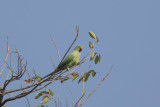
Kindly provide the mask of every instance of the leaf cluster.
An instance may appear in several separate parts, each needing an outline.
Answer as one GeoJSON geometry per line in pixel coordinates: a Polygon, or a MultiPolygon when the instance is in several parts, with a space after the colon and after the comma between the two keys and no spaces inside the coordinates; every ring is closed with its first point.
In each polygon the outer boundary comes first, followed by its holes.
{"type": "Polygon", "coordinates": [[[43,99],[41,101],[41,105],[36,107],[48,107],[43,104],[46,103],[51,100],[54,95],[53,91],[49,89],[46,90],[48,91],[42,91],[38,93],[37,94],[35,97],[35,99],[37,99],[41,97],[42,95],[43,97],[43,99]]]}

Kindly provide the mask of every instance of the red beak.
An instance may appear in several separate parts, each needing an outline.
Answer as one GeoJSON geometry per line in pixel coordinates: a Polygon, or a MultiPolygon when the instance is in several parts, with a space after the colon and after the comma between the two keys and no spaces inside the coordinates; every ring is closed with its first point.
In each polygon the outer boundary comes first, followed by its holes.
{"type": "Polygon", "coordinates": [[[81,47],[79,51],[80,52],[81,52],[83,48],[81,47]]]}

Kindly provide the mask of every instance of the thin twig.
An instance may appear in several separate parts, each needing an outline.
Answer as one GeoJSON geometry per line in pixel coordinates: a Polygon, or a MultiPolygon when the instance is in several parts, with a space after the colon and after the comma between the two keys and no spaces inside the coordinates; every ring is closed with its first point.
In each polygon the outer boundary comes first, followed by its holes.
{"type": "Polygon", "coordinates": [[[10,69],[6,78],[6,80],[7,80],[11,72],[11,71],[10,69]]]}
{"type": "MultiPolygon", "coordinates": [[[[76,36],[74,40],[70,46],[65,54],[62,59],[58,66],[60,65],[66,56],[73,45],[77,39],[79,34],[79,27],[76,26],[76,36]]],[[[42,79],[44,79],[49,76],[52,75],[56,72],[57,72],[58,69],[56,68],[54,72],[52,72],[49,74],[43,77],[42,79]]]]}
{"type": "Polygon", "coordinates": [[[62,59],[59,65],[60,65],[66,56],[73,45],[77,39],[79,34],[79,27],[76,26],[76,36],[74,40],[70,46],[65,54],[62,59]]]}
{"type": "MultiPolygon", "coordinates": [[[[28,89],[32,87],[32,89],[30,89],[30,90],[26,92],[27,91],[24,91],[21,93],[13,97],[6,99],[2,102],[2,105],[6,104],[6,102],[18,99],[24,97],[33,92],[37,91],[37,87],[41,85],[41,84],[46,82],[53,78],[53,77],[56,79],[54,79],[50,82],[42,87],[41,87],[38,89],[43,88],[46,86],[50,84],[56,80],[60,77],[62,77],[60,76],[69,70],[67,70],[63,72],[59,72],[58,74],[54,75],[48,75],[50,76],[46,78],[41,80],[34,84],[32,84],[29,86],[28,86],[21,88],[13,90],[7,91],[4,92],[4,95],[10,93],[22,90],[28,89]]],[[[19,69],[17,73],[18,73],[17,76],[15,76],[13,75],[14,71],[13,72],[12,68],[10,68],[12,66],[9,66],[10,70],[12,71],[12,76],[11,80],[6,81],[6,85],[5,87],[12,81],[14,81],[17,77],[17,79],[21,78],[21,77],[24,73],[19,72],[19,69]]],[[[60,63],[62,62],[71,48],[77,39],[78,35],[79,29],[80,28],[76,27],[76,37],[67,51],[62,59],[60,63]]],[[[21,63],[23,65],[25,69],[24,71],[27,71],[29,78],[30,76],[30,75],[27,69],[25,64],[23,63],[23,59],[21,59],[21,57],[16,47],[15,46],[16,50],[17,55],[18,53],[18,58],[20,62],[20,65],[19,65],[19,62],[18,65],[20,66],[21,66],[21,63]]],[[[80,65],[79,63],[77,67],[80,65]]],[[[61,104],[60,106],[62,106],[61,104]]]]}
{"type": "Polygon", "coordinates": [[[54,39],[51,34],[50,36],[56,48],[58,54],[59,62],[61,62],[60,55],[58,48],[54,39]]]}
{"type": "MultiPolygon", "coordinates": [[[[64,72],[62,73],[58,76],[55,78],[51,80],[53,81],[51,81],[45,85],[39,88],[32,91],[33,92],[37,91],[44,88],[45,87],[52,83],[56,80],[58,79],[56,78],[59,78],[62,74],[66,73],[64,72]]],[[[45,80],[40,82],[36,84],[33,84],[33,86],[39,85],[46,81],[47,80],[49,80],[50,77],[45,80]]],[[[17,90],[14,90],[14,92],[17,91],[18,91],[22,90],[27,89],[31,87],[29,85],[28,88],[25,87],[17,90]]],[[[7,93],[7,94],[13,92],[13,90],[12,91],[7,93]]],[[[6,94],[6,93],[5,92],[5,94],[6,94]]]]}
{"type": "Polygon", "coordinates": [[[75,106],[76,107],[78,107],[79,106],[84,95],[84,77],[82,80],[82,95],[78,101],[77,102],[75,106]]]}
{"type": "MultiPolygon", "coordinates": [[[[12,60],[11,62],[12,58],[12,50],[10,53],[10,65],[12,69],[12,60]]],[[[10,74],[11,70],[10,69],[6,78],[6,80],[7,80],[10,74]]]]}
{"type": "Polygon", "coordinates": [[[51,56],[50,57],[51,61],[53,65],[54,69],[56,69],[56,67],[51,56]]]}
{"type": "Polygon", "coordinates": [[[36,78],[37,76],[34,68],[33,71],[34,74],[36,78]]]}
{"type": "Polygon", "coordinates": [[[24,97],[31,93],[32,91],[38,87],[39,86],[35,86],[32,90],[28,91],[29,92],[22,93],[14,97],[6,99],[2,102],[2,105],[6,104],[6,102],[10,101],[24,97]]]}
{"type": "MultiPolygon", "coordinates": [[[[16,92],[16,91],[24,90],[24,89],[27,89],[33,87],[34,86],[42,84],[43,82],[45,82],[45,81],[50,80],[48,78],[50,78],[50,77],[47,78],[42,80],[42,81],[37,82],[38,83],[32,84],[32,85],[21,88],[20,89],[15,89],[15,90],[6,91],[4,94],[12,93],[12,92],[16,92]]],[[[69,73],[67,75],[64,76],[67,76],[70,75],[73,72],[83,63],[90,57],[87,57],[86,60],[83,60],[83,62],[80,62],[78,65],[74,66],[75,68],[69,73]]],[[[60,74],[58,77],[60,76],[69,70],[65,70],[63,73],[60,74]]],[[[50,83],[45,85],[46,86],[52,83],[51,81],[50,83]]],[[[72,67],[73,68],[73,67],[72,67]]],[[[48,76],[49,76],[49,75],[48,76]]],[[[52,76],[53,77],[53,76],[52,76]]],[[[56,79],[55,79],[56,80],[56,79]]],[[[42,88],[41,89],[42,89],[42,88]]]]}
{"type": "Polygon", "coordinates": [[[62,107],[61,100],[60,102],[60,97],[58,95],[58,106],[62,107]]]}
{"type": "MultiPolygon", "coordinates": [[[[38,86],[43,83],[49,80],[51,80],[49,79],[53,77],[51,76],[47,78],[36,83],[29,86],[28,86],[18,89],[7,91],[3,94],[6,94],[14,92],[19,91],[30,88],[34,86],[36,86],[34,87],[38,86]]],[[[44,87],[52,83],[53,82],[59,77],[67,71],[67,70],[64,72],[63,72],[50,82],[44,86],[44,87]]],[[[42,89],[42,88],[41,87],[41,89],[42,89]]]]}
{"type": "Polygon", "coordinates": [[[17,49],[15,45],[16,52],[18,53],[18,56],[25,69],[26,70],[29,77],[30,78],[31,77],[28,70],[27,69],[26,65],[23,63],[23,61],[20,56],[18,49],[17,49]]]}
{"type": "MultiPolygon", "coordinates": [[[[12,67],[7,64],[9,63],[6,63],[8,68],[12,71],[12,77],[14,72],[16,75],[18,75],[18,73],[14,71],[13,71],[12,67]]],[[[14,66],[13,65],[13,67],[14,67],[14,66]]]]}
{"type": "Polygon", "coordinates": [[[104,81],[104,79],[105,81],[110,73],[111,73],[113,67],[112,65],[108,73],[107,74],[101,81],[97,86],[87,97],[80,105],[80,106],[93,94],[99,87],[104,81]]]}
{"type": "Polygon", "coordinates": [[[6,63],[8,57],[9,51],[9,49],[8,38],[8,34],[7,37],[7,51],[4,63],[2,70],[1,69],[0,75],[3,73],[6,63]]]}
{"type": "Polygon", "coordinates": [[[79,105],[79,103],[84,96],[85,94],[84,92],[82,95],[77,102],[76,101],[75,107],[79,107],[77,106],[81,107],[79,105]]]}
{"type": "Polygon", "coordinates": [[[30,107],[30,104],[28,99],[26,95],[25,99],[26,97],[28,107],[30,107]]]}
{"type": "Polygon", "coordinates": [[[57,101],[53,98],[51,99],[53,99],[55,103],[55,107],[57,107],[57,101]]]}
{"type": "Polygon", "coordinates": [[[102,74],[100,72],[96,72],[100,75],[101,79],[102,81],[103,79],[102,74]]]}

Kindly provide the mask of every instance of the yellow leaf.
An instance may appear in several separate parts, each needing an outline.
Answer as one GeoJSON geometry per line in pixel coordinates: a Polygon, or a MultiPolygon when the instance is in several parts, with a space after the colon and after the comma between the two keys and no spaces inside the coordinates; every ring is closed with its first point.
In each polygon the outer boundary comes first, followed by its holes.
{"type": "Polygon", "coordinates": [[[73,75],[72,81],[73,81],[80,75],[75,75],[74,77],[73,75]]]}
{"type": "Polygon", "coordinates": [[[92,52],[90,59],[91,62],[94,58],[94,56],[97,54],[94,52],[92,52]]]}
{"type": "Polygon", "coordinates": [[[96,35],[91,31],[90,30],[89,34],[92,38],[96,39],[96,35]]]}
{"type": "Polygon", "coordinates": [[[94,43],[93,45],[90,41],[89,44],[90,49],[94,48],[94,43]]]}

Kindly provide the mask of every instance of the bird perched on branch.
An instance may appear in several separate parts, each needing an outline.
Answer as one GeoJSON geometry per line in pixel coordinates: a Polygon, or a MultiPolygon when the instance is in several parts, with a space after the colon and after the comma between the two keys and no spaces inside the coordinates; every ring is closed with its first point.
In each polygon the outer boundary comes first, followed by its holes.
{"type": "Polygon", "coordinates": [[[80,60],[80,57],[81,53],[79,52],[81,52],[83,48],[81,45],[77,45],[79,46],[76,46],[72,52],[62,61],[55,71],[47,75],[42,78],[43,79],[56,73],[65,69],[69,69],[78,64],[80,60]]]}
{"type": "Polygon", "coordinates": [[[65,69],[69,69],[74,66],[77,65],[80,60],[80,58],[81,52],[83,48],[81,45],[77,45],[79,46],[76,46],[72,52],[65,58],[57,68],[58,69],[54,71],[56,72],[61,71],[65,69]]]}

